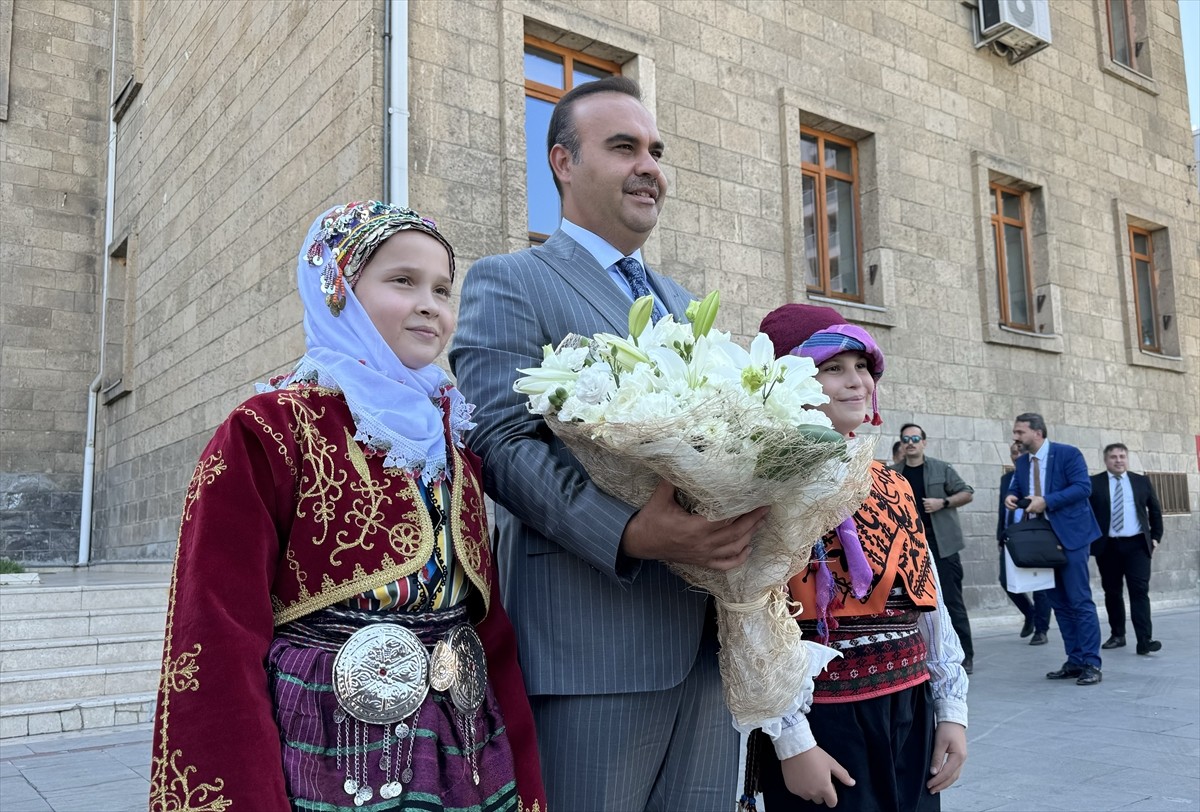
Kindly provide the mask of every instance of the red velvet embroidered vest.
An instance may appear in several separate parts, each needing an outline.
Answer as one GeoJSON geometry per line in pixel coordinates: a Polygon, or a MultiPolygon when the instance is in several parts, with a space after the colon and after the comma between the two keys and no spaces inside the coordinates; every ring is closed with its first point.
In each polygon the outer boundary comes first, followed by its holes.
{"type": "MultiPolygon", "coordinates": [[[[272,607],[276,626],[411,574],[427,563],[435,544],[431,518],[411,473],[383,467],[383,455],[368,453],[354,438],[354,424],[342,394],[316,386],[295,386],[255,397],[238,407],[229,422],[252,423],[260,433],[263,447],[278,451],[271,459],[275,482],[294,483],[289,505],[277,504],[275,514],[290,525],[271,587],[272,607]]],[[[486,603],[491,591],[488,573],[492,572],[479,460],[467,450],[452,449],[451,500],[447,513],[455,554],[486,603]]]]}

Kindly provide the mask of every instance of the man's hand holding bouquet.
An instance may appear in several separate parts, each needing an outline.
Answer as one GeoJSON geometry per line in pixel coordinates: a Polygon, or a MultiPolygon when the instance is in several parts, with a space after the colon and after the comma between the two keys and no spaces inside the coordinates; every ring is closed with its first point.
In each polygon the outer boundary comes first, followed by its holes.
{"type": "Polygon", "coordinates": [[[747,350],[713,327],[720,302],[717,291],[688,308],[689,324],[679,324],[669,315],[651,324],[652,298],[642,296],[630,309],[629,335],[567,336],[556,348],[546,347],[541,367],[522,370],[514,386],[579,459],[599,488],[634,505],[645,505],[662,479],[672,483],[680,505],[712,521],[732,519],[765,505],[771,510],[755,537],[747,561],[725,572],[699,565],[670,564],[682,578],[715,596],[721,644],[720,665],[727,702],[739,728],[746,732],[798,709],[797,698],[804,678],[819,673],[836,652],[801,638],[785,583],[807,565],[814,542],[853,513],[868,492],[873,444],[860,440],[846,441],[816,407],[827,401],[811,360],[793,355],[776,360],[770,338],[758,333],[747,350]]]}

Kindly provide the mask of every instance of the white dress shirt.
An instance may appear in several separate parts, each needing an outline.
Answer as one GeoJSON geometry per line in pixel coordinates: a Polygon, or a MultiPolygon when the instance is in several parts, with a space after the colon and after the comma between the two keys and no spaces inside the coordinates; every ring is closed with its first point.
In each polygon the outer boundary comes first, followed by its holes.
{"type": "MultiPolygon", "coordinates": [[[[616,285],[633,301],[633,292],[626,277],[616,267],[616,263],[626,256],[605,240],[592,232],[563,218],[560,224],[561,230],[573,239],[593,257],[601,267],[605,269],[616,285]]],[[[647,278],[647,285],[663,313],[669,312],[649,278],[647,278]]],[[[645,268],[640,248],[628,256],[635,259],[645,268]]]]}
{"type": "Polygon", "coordinates": [[[1027,492],[1030,496],[1035,495],[1033,476],[1034,468],[1034,459],[1037,459],[1041,489],[1040,495],[1044,497],[1046,493],[1047,465],[1051,441],[1045,440],[1037,452],[1029,454],[1030,458],[1029,478],[1027,484],[1028,487],[1027,492]]]}
{"type": "Polygon", "coordinates": [[[1135,507],[1132,487],[1129,477],[1123,474],[1119,476],[1109,473],[1110,519],[1110,527],[1105,529],[1110,537],[1125,537],[1138,536],[1142,534],[1141,522],[1135,507]],[[1123,525],[1119,534],[1114,534],[1112,529],[1114,522],[1119,513],[1123,518],[1123,525]],[[1119,504],[1116,498],[1115,491],[1118,480],[1122,483],[1122,497],[1119,504]]]}

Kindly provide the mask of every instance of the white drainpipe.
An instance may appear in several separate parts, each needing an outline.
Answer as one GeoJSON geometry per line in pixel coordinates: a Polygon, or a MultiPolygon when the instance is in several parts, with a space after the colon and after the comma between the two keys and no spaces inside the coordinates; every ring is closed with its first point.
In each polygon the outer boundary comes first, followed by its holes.
{"type": "Polygon", "coordinates": [[[409,0],[386,0],[385,13],[385,96],[386,110],[384,146],[384,184],[382,201],[408,207],[409,185],[408,161],[409,143],[409,79],[408,74],[409,0]]]}
{"type": "Polygon", "coordinates": [[[102,285],[99,309],[99,352],[98,371],[88,390],[87,416],[81,497],[81,509],[77,566],[86,566],[90,563],[95,465],[95,448],[98,396],[103,379],[106,350],[107,297],[111,262],[109,251],[113,236],[113,213],[115,196],[116,120],[112,104],[115,94],[117,34],[118,15],[114,11],[112,18],[109,109],[110,113],[106,165],[105,221],[104,241],[102,247],[102,285]]]}

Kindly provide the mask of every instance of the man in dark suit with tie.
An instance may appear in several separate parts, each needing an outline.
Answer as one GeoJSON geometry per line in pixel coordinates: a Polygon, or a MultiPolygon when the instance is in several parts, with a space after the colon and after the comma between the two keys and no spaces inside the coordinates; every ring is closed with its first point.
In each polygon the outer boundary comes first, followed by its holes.
{"type": "Polygon", "coordinates": [[[513,254],[480,258],[465,276],[457,332],[449,357],[461,390],[477,407],[470,445],[483,459],[486,490],[496,503],[495,541],[503,600],[518,635],[520,658],[536,724],[550,809],[624,812],[725,809],[736,788],[738,738],[723,697],[717,665],[718,646],[712,600],[674,575],[665,562],[687,562],[724,570],[746,561],[751,535],[764,518],[765,507],[727,523],[712,523],[677,506],[672,485],[664,482],[640,510],[597,489],[575,457],[512,388],[518,369],[538,366],[546,344],[555,345],[568,334],[626,333],[633,298],[653,294],[656,314],[671,313],[681,322],[692,296],[677,283],[644,267],[640,249],[655,226],[668,190],[660,163],[665,146],[636,84],[623,76],[578,85],[555,105],[548,132],[549,161],[563,203],[561,227],[542,245],[513,254]]]}
{"type": "Polygon", "coordinates": [[[1055,570],[1055,586],[1050,592],[1050,601],[1056,617],[1068,659],[1061,668],[1046,675],[1049,680],[1074,679],[1078,685],[1095,685],[1102,681],[1098,614],[1092,598],[1088,561],[1090,544],[1101,534],[1088,501],[1092,485],[1083,456],[1077,448],[1063,443],[1052,443],[1047,439],[1044,419],[1037,413],[1023,413],[1014,420],[1013,437],[1025,452],[1016,462],[1005,503],[1010,511],[1022,507],[1031,514],[1045,515],[1067,557],[1067,562],[1055,570]],[[1017,504],[1026,497],[1030,498],[1027,504],[1017,504]]]}
{"type": "Polygon", "coordinates": [[[1104,448],[1105,472],[1093,476],[1090,500],[1093,512],[1104,535],[1092,545],[1101,577],[1111,634],[1101,648],[1112,649],[1126,646],[1126,625],[1123,585],[1127,583],[1130,597],[1130,614],[1137,641],[1137,654],[1146,655],[1161,650],[1161,643],[1153,639],[1149,593],[1152,555],[1163,535],[1162,509],[1148,477],[1128,471],[1128,449],[1123,443],[1113,443],[1104,448]]]}
{"type": "MultiPolygon", "coordinates": [[[[1005,531],[1008,526],[1022,518],[1024,512],[1020,509],[1010,510],[1004,505],[1014,471],[1003,473],[1000,484],[999,510],[996,534],[999,553],[999,582],[1012,602],[1022,613],[1025,619],[1020,634],[1021,638],[1030,637],[1030,645],[1043,645],[1047,643],[1051,608],[1047,590],[1033,591],[1033,601],[1024,593],[1016,593],[1008,591],[1004,550],[1005,531]]],[[[1010,446],[1010,456],[1015,466],[1016,461],[1023,452],[1020,444],[1014,441],[1010,446]]]]}

